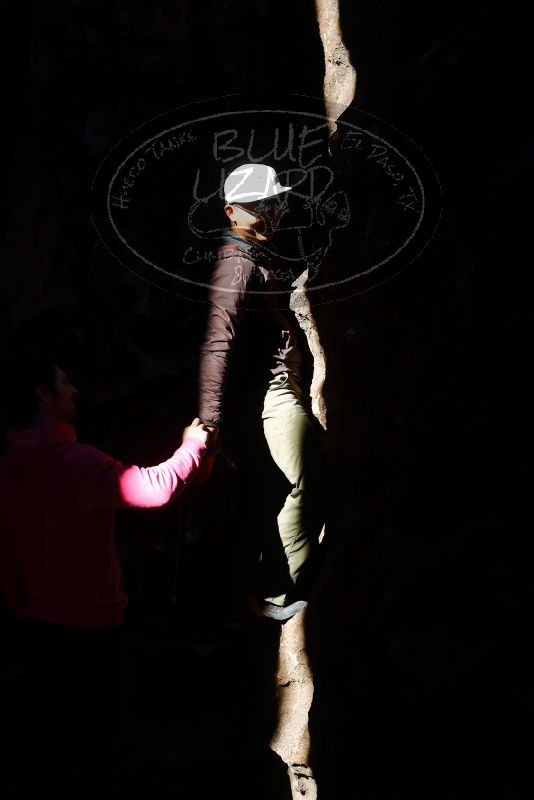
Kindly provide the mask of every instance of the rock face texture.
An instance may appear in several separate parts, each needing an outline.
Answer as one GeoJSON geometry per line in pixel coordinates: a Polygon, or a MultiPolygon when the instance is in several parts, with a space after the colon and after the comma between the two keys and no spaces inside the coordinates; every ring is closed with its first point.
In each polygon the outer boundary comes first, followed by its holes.
{"type": "Polygon", "coordinates": [[[316,798],[316,785],[309,765],[310,745],[308,723],[308,715],[313,696],[313,676],[311,672],[308,658],[305,631],[306,609],[286,623],[281,629],[278,665],[276,680],[278,711],[277,724],[270,745],[288,767],[293,797],[316,798]]]}
{"type": "MultiPolygon", "coordinates": [[[[325,427],[331,482],[324,565],[305,619],[306,653],[313,675],[309,758],[291,753],[277,733],[280,751],[292,764],[291,781],[314,787],[299,759],[312,770],[320,800],[401,798],[514,797],[531,778],[530,749],[521,731],[533,725],[532,540],[524,524],[533,514],[529,454],[532,450],[532,329],[530,247],[532,149],[528,130],[527,31],[513,3],[506,9],[440,2],[429,4],[339,0],[341,38],[318,25],[314,3],[259,0],[245,8],[234,0],[169,2],[56,0],[12,4],[1,37],[8,78],[3,136],[0,326],[3,341],[21,325],[26,342],[50,342],[61,354],[86,398],[78,435],[126,461],[149,464],[165,458],[182,428],[196,412],[196,346],[201,327],[197,306],[143,281],[119,264],[99,241],[91,222],[90,185],[101,160],[131,129],[168,109],[201,98],[276,89],[322,98],[326,79],[322,39],[347,47],[336,59],[343,73],[350,60],[358,72],[356,104],[404,132],[427,154],[443,185],[443,217],[433,241],[401,274],[374,289],[312,307],[320,348],[308,337],[315,357],[323,349],[327,373],[317,372],[313,390],[314,412],[325,427]]],[[[226,642],[251,680],[235,686],[235,662],[213,656],[204,684],[218,674],[221,698],[230,681],[236,709],[224,706],[233,739],[221,723],[217,743],[232,742],[221,758],[245,784],[232,797],[261,796],[258,787],[276,786],[268,800],[290,793],[290,779],[267,746],[276,730],[278,636],[244,632],[234,608],[244,592],[235,473],[223,462],[192,505],[150,516],[125,513],[117,519],[134,620],[164,642],[170,628],[233,630],[226,642]],[[196,530],[176,570],[176,535],[196,530]],[[170,613],[171,586],[183,587],[179,602],[170,613]]],[[[352,268],[365,207],[335,239],[321,268],[325,280],[352,268]]],[[[197,775],[220,750],[190,753],[191,774],[197,775]]],[[[290,670],[279,692],[311,692],[290,670]]],[[[280,674],[291,666],[289,630],[282,640],[280,674]]],[[[167,673],[159,700],[164,708],[176,677],[167,673]]],[[[354,168],[337,153],[339,180],[354,168]]],[[[291,653],[303,654],[297,622],[291,653]]],[[[188,723],[194,730],[196,706],[190,699],[188,723]]],[[[202,718],[210,730],[210,702],[202,718]]],[[[190,797],[203,797],[193,782],[190,797]]]]}
{"type": "MultiPolygon", "coordinates": [[[[308,715],[313,696],[313,676],[307,655],[305,613],[301,613],[285,625],[281,633],[279,663],[277,675],[278,703],[278,724],[271,743],[272,748],[288,766],[293,798],[303,797],[312,800],[317,796],[317,787],[310,765],[310,737],[308,723],[308,715]]],[[[339,17],[339,6],[337,0],[316,0],[317,20],[324,52],[325,72],[323,95],[330,136],[336,131],[336,118],[353,102],[356,86],[356,74],[347,50],[342,40],[339,17]]],[[[309,272],[306,268],[294,283],[290,305],[306,337],[313,362],[313,370],[310,388],[311,410],[324,430],[327,423],[327,408],[323,392],[327,369],[325,354],[306,287],[309,272]]],[[[321,544],[326,530],[322,529],[321,544]]]]}
{"type": "Polygon", "coordinates": [[[290,307],[295,315],[306,337],[313,361],[313,373],[310,388],[311,407],[314,415],[324,430],[326,427],[327,411],[323,393],[323,389],[326,376],[326,365],[324,352],[315,321],[311,304],[306,291],[306,282],[309,274],[305,269],[293,284],[296,288],[291,294],[290,307]]]}
{"type": "Polygon", "coordinates": [[[351,61],[350,54],[343,40],[343,32],[341,28],[339,0],[316,0],[317,21],[324,51],[325,71],[323,90],[326,114],[330,121],[330,129],[332,134],[335,129],[335,121],[339,115],[354,99],[356,91],[356,83],[357,77],[355,67],[351,61]]]}

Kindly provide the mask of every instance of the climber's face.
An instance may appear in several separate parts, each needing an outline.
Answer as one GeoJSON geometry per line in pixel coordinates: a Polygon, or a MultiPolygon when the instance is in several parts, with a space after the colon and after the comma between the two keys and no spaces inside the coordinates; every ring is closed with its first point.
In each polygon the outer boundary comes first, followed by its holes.
{"type": "Polygon", "coordinates": [[[280,196],[249,203],[229,204],[225,205],[225,212],[230,220],[232,228],[241,235],[261,241],[269,240],[273,236],[280,219],[286,209],[287,203],[285,196],[280,196]]]}

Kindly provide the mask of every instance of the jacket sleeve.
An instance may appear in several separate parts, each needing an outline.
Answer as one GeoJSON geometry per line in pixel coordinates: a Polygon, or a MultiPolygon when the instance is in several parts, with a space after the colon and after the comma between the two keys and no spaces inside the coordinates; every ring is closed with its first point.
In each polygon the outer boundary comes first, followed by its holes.
{"type": "Polygon", "coordinates": [[[227,379],[229,362],[239,323],[242,318],[246,305],[246,293],[254,273],[255,263],[251,258],[241,254],[234,254],[215,261],[210,281],[209,308],[204,339],[200,351],[200,360],[198,390],[199,398],[199,416],[204,425],[219,426],[221,417],[224,391],[227,379]]]}
{"type": "Polygon", "coordinates": [[[101,506],[152,508],[162,507],[181,494],[194,478],[207,450],[207,446],[199,440],[189,436],[168,460],[151,467],[141,467],[134,465],[126,465],[93,447],[86,445],[75,445],[71,452],[70,464],[71,484],[74,492],[78,488],[82,495],[82,501],[86,507],[101,506]]]}

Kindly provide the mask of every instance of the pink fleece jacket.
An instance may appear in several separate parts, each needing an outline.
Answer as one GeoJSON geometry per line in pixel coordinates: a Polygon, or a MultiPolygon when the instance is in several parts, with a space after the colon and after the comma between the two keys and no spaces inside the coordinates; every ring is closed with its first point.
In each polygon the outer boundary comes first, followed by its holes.
{"type": "Polygon", "coordinates": [[[121,572],[113,531],[113,506],[155,508],[163,506],[180,494],[195,475],[207,448],[198,439],[188,438],[167,461],[152,467],[127,466],[93,447],[78,443],[74,428],[68,424],[58,424],[7,432],[7,454],[0,461],[0,579],[8,605],[17,616],[41,619],[63,624],[86,627],[110,626],[122,622],[127,599],[120,588],[121,572]]]}

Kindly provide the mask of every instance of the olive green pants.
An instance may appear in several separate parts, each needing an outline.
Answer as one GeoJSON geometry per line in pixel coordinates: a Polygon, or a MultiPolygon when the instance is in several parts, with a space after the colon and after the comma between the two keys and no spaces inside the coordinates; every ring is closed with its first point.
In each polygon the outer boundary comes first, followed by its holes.
{"type": "MultiPolygon", "coordinates": [[[[296,380],[289,373],[285,372],[274,376],[269,383],[265,396],[262,415],[263,429],[272,458],[288,480],[291,488],[277,517],[278,530],[287,561],[291,581],[294,587],[302,573],[304,566],[317,544],[324,520],[324,477],[323,462],[318,434],[309,416],[301,403],[302,392],[296,380]]],[[[285,594],[265,599],[280,604],[285,602],[285,594]]]]}

